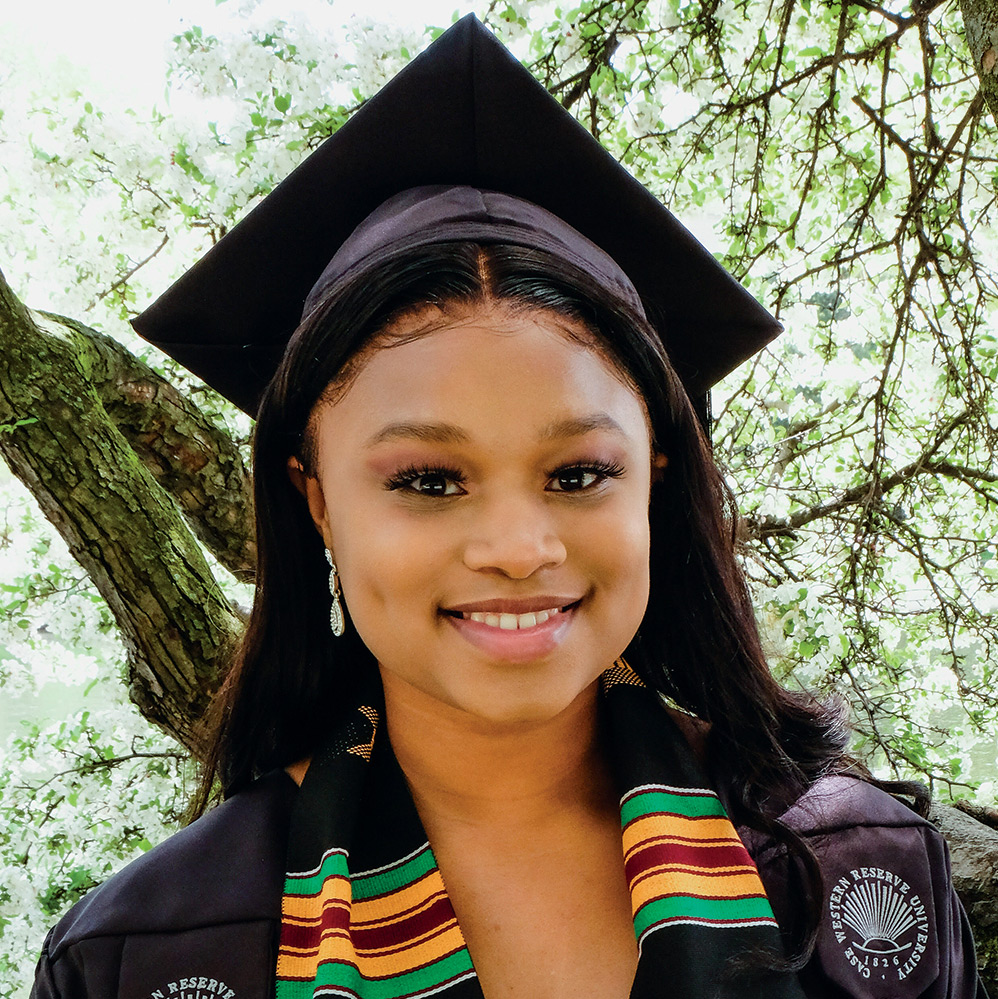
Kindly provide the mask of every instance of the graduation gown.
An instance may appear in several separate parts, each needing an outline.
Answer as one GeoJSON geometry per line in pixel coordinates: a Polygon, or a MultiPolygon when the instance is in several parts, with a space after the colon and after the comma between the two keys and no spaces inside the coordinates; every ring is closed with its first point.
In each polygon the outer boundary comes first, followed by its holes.
{"type": "MultiPolygon", "coordinates": [[[[284,771],[265,776],[124,869],[75,905],[46,936],[38,968],[32,999],[263,999],[274,995],[290,829],[304,793],[284,771]]],[[[788,807],[781,820],[807,839],[818,857],[825,885],[820,933],[814,955],[791,987],[812,999],[987,999],[978,979],[969,924],[951,884],[947,846],[936,828],[893,797],[857,779],[839,775],[821,780],[788,807]]],[[[754,862],[783,933],[791,935],[802,916],[802,905],[787,852],[766,835],[740,828],[739,834],[754,862]]],[[[643,947],[631,999],[673,996],[677,983],[669,972],[669,954],[643,947]]],[[[454,987],[454,997],[479,991],[472,967],[454,987]]],[[[399,823],[378,821],[397,837],[399,823]]],[[[781,985],[759,995],[791,994],[781,985]]],[[[447,999],[448,985],[432,991],[447,999]]],[[[360,829],[375,828],[361,816],[360,829]]],[[[347,995],[333,987],[324,994],[347,995]]],[[[395,761],[387,748],[386,767],[395,761]]]]}

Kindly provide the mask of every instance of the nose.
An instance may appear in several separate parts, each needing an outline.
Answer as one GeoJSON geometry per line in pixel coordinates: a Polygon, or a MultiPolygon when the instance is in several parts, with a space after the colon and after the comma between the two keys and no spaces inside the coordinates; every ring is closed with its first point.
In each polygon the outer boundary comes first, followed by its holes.
{"type": "Polygon", "coordinates": [[[540,569],[557,567],[565,561],[567,552],[552,517],[542,501],[507,496],[482,504],[474,519],[465,545],[464,560],[467,567],[476,571],[494,571],[515,579],[525,579],[540,569]]]}

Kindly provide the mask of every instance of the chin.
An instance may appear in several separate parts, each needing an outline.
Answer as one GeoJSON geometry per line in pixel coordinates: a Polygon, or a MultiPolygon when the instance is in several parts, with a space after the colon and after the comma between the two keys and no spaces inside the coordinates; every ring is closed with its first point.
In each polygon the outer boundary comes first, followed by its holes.
{"type": "Polygon", "coordinates": [[[519,727],[546,724],[570,709],[593,685],[595,680],[567,689],[550,690],[546,692],[538,692],[536,683],[529,683],[529,689],[513,692],[508,691],[497,692],[494,697],[483,698],[479,692],[472,698],[459,697],[451,700],[453,706],[485,724],[506,727],[519,727]]]}

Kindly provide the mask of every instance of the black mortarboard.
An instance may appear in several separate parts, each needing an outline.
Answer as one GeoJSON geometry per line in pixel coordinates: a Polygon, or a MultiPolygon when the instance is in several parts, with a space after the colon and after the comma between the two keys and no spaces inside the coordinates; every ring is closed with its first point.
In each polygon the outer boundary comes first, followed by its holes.
{"type": "Polygon", "coordinates": [[[415,187],[457,185],[508,194],[531,202],[556,216],[609,255],[635,287],[691,397],[697,397],[780,332],[780,325],[638,181],[633,178],[567,113],[472,14],[452,26],[367,103],[132,324],[141,334],[250,414],[276,368],[315,282],[332,283],[327,266],[362,221],[389,199],[415,187]]]}

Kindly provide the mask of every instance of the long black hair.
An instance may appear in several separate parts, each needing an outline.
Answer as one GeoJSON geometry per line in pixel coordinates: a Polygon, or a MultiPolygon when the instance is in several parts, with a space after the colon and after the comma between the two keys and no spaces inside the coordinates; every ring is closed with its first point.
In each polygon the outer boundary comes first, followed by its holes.
{"type": "Polygon", "coordinates": [[[713,459],[702,425],[653,327],[576,268],[550,253],[509,245],[456,242],[419,247],[375,267],[327,298],[297,330],[259,406],[254,442],[255,509],[258,557],[255,600],[244,640],[217,700],[215,748],[207,763],[203,795],[216,778],[228,797],[262,773],[308,757],[337,715],[354,704],[354,683],[376,664],[354,629],[334,640],[329,628],[328,566],[305,501],[286,474],[289,455],[311,471],[310,417],[331,386],[342,385],[357,361],[396,318],[427,304],[464,305],[496,301],[519,307],[548,310],[587,330],[646,403],[656,448],[669,462],[650,494],[650,600],[639,630],[623,656],[644,681],[683,710],[710,724],[711,765],[730,798],[734,820],[772,834],[798,858],[812,940],[821,894],[820,873],[809,847],[776,819],[783,803],[844,762],[846,731],[840,712],[800,692],[787,691],[771,676],[761,645],[750,599],[734,550],[734,504],[713,459]]]}

